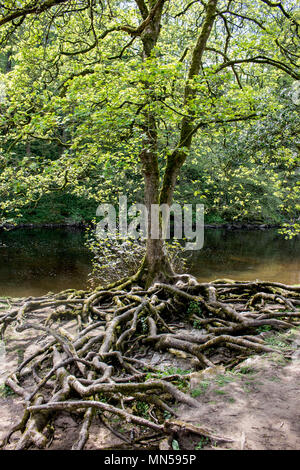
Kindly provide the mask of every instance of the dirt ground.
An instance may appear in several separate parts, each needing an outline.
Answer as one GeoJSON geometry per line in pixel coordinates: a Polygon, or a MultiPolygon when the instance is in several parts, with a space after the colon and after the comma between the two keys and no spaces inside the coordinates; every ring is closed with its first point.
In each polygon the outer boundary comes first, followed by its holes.
{"type": "Polygon", "coordinates": [[[191,411],[186,409],[180,409],[180,419],[188,421],[193,424],[207,427],[219,436],[225,436],[234,440],[230,443],[206,443],[204,439],[198,439],[198,448],[210,448],[214,447],[232,449],[259,450],[300,450],[300,331],[292,331],[285,335],[277,335],[269,340],[282,351],[278,354],[267,354],[259,356],[253,356],[242,363],[232,371],[208,370],[202,374],[196,373],[191,385],[192,393],[199,400],[199,409],[191,411]]]}
{"type": "MultiPolygon", "coordinates": [[[[279,353],[266,354],[249,358],[238,366],[231,370],[226,370],[221,366],[201,372],[196,372],[191,375],[190,392],[199,402],[199,408],[191,410],[185,407],[178,408],[179,419],[187,421],[195,425],[209,428],[214,435],[230,438],[232,442],[209,441],[202,437],[186,438],[179,443],[180,449],[212,449],[217,448],[255,450],[290,450],[300,449],[300,329],[281,335],[270,335],[269,342],[278,349],[279,353]]],[[[15,422],[21,418],[23,410],[21,399],[13,395],[9,395],[10,391],[4,386],[4,379],[13,367],[14,360],[6,361],[2,351],[0,359],[0,441],[15,422]]],[[[70,449],[75,440],[80,428],[75,416],[64,415],[57,418],[58,430],[54,436],[52,444],[52,449],[70,449]]],[[[91,435],[85,449],[115,449],[122,445],[122,441],[115,436],[107,429],[95,422],[92,426],[91,435]]],[[[18,436],[17,432],[11,440],[9,448],[13,448],[18,436]]],[[[10,353],[7,358],[12,357],[10,353]]]]}

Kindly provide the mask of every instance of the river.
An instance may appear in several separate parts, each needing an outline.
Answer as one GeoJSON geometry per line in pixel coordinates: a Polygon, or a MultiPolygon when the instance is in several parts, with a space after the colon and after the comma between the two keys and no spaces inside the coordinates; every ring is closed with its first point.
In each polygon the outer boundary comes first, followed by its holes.
{"type": "MultiPolygon", "coordinates": [[[[91,269],[91,255],[84,244],[85,237],[82,231],[75,229],[63,229],[21,229],[0,233],[0,296],[36,296],[49,292],[56,292],[69,288],[83,288],[87,287],[89,273],[91,269]]],[[[240,280],[253,280],[257,279],[282,282],[289,284],[300,284],[300,239],[285,240],[275,229],[262,231],[246,231],[242,230],[234,231],[207,229],[205,233],[205,240],[203,250],[192,252],[188,259],[189,271],[201,281],[207,281],[219,278],[230,278],[240,280]]]]}

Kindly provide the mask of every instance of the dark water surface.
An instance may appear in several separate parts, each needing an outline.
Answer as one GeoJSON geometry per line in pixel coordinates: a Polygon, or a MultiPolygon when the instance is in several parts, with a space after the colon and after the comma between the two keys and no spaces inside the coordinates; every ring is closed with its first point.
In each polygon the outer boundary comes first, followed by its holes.
{"type": "MultiPolygon", "coordinates": [[[[13,231],[0,233],[0,296],[19,296],[40,295],[49,291],[56,292],[68,288],[86,288],[88,279],[88,275],[91,270],[91,256],[84,244],[84,232],[73,229],[21,229],[13,231]]],[[[192,253],[188,260],[189,271],[201,281],[205,281],[223,277],[241,280],[253,280],[258,279],[276,281],[291,284],[300,284],[300,239],[286,240],[274,230],[258,231],[237,231],[213,230],[205,231],[205,242],[202,250],[192,253]]]]}
{"type": "Polygon", "coordinates": [[[88,275],[91,270],[91,257],[89,251],[84,245],[85,239],[83,231],[70,229],[20,229],[12,231],[0,233],[0,295],[13,296],[35,296],[50,292],[57,292],[69,288],[86,288],[88,275]]]}

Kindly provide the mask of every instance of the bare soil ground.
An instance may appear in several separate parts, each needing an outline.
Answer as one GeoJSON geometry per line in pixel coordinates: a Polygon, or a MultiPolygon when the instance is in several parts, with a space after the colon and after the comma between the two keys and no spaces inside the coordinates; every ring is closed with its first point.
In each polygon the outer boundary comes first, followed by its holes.
{"type": "MultiPolygon", "coordinates": [[[[218,448],[254,450],[300,450],[300,330],[295,330],[283,335],[270,336],[269,341],[273,344],[279,346],[282,352],[278,354],[266,354],[249,358],[231,371],[222,372],[219,368],[196,374],[191,383],[192,393],[199,401],[199,408],[193,411],[180,409],[180,419],[189,421],[195,425],[205,426],[212,429],[216,434],[234,439],[233,443],[215,443],[218,448]]],[[[214,443],[208,443],[199,439],[191,443],[185,442],[185,447],[194,448],[212,448],[214,443]]]]}
{"type": "MultiPolygon", "coordinates": [[[[279,348],[280,353],[275,353],[252,356],[231,370],[225,370],[221,365],[205,371],[192,373],[190,383],[190,394],[198,399],[199,407],[195,410],[181,406],[177,409],[178,419],[190,422],[194,425],[206,427],[212,430],[213,434],[230,438],[232,442],[210,442],[204,438],[182,438],[179,443],[180,449],[211,449],[218,448],[229,449],[270,450],[281,449],[285,450],[300,449],[300,329],[295,329],[282,335],[266,333],[269,343],[279,348]]],[[[23,406],[20,398],[10,394],[10,390],[4,386],[4,379],[20,359],[21,349],[15,346],[6,353],[0,353],[0,440],[23,415],[23,406]]],[[[52,449],[70,449],[80,429],[79,421],[67,414],[57,419],[56,431],[52,443],[52,449]]],[[[123,447],[125,443],[96,421],[92,426],[89,440],[85,449],[114,449],[123,447]]],[[[12,437],[9,448],[13,449],[19,433],[12,437]]],[[[172,448],[172,443],[166,444],[167,448],[172,448]]]]}

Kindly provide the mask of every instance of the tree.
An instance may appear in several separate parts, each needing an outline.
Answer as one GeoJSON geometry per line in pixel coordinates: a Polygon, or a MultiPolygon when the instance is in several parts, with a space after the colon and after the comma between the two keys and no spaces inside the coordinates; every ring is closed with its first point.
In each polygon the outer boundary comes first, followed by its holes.
{"type": "MultiPolygon", "coordinates": [[[[247,123],[247,131],[252,132],[256,123],[267,124],[267,116],[279,103],[267,90],[285,75],[289,85],[300,77],[297,68],[299,57],[297,47],[299,25],[296,6],[291,2],[217,0],[176,2],[164,0],[143,0],[98,2],[94,0],[26,0],[20,3],[10,0],[1,6],[2,43],[14,48],[16,65],[5,76],[8,88],[16,87],[7,106],[1,125],[4,154],[14,162],[2,180],[5,192],[6,180],[14,177],[14,163],[20,156],[11,149],[26,149],[23,142],[52,141],[58,145],[57,154],[52,161],[30,157],[31,150],[27,146],[27,162],[17,175],[16,190],[11,191],[11,199],[24,192],[29,176],[33,183],[30,195],[23,196],[26,202],[50,191],[50,185],[63,188],[73,184],[75,192],[87,191],[80,181],[92,177],[99,160],[108,178],[115,164],[124,172],[138,158],[144,177],[144,199],[148,209],[154,204],[171,204],[180,171],[194,145],[220,133],[220,129],[230,134],[233,124],[247,123]]],[[[148,346],[171,353],[184,352],[196,369],[215,366],[215,350],[220,346],[243,355],[248,351],[271,352],[275,350],[255,336],[266,326],[281,330],[296,324],[299,316],[299,287],[267,282],[238,282],[223,280],[199,284],[195,278],[175,275],[162,239],[154,240],[147,237],[146,255],[139,270],[133,277],[90,292],[70,290],[33,299],[3,300],[5,313],[0,317],[1,333],[14,326],[17,331],[34,330],[54,338],[22,363],[5,383],[27,402],[23,418],[4,441],[4,446],[13,432],[21,429],[22,435],[15,448],[44,447],[48,441],[46,425],[60,411],[74,411],[83,422],[79,437],[73,448],[82,449],[87,441],[94,411],[100,409],[102,424],[113,414],[140,428],[149,427],[160,438],[165,434],[180,440],[182,432],[190,432],[218,439],[206,430],[199,430],[179,421],[165,420],[164,411],[177,416],[171,406],[176,400],[192,407],[198,404],[187,392],[187,380],[175,371],[163,371],[149,364],[147,350],[148,346]],[[79,332],[70,334],[60,327],[60,321],[74,319],[79,332]],[[157,417],[155,422],[147,411],[149,403],[156,407],[157,417]],[[145,353],[142,360],[134,355],[143,348],[145,353]],[[178,317],[185,325],[184,331],[178,324],[178,317]],[[138,404],[142,405],[143,415],[138,412],[138,404]],[[37,369],[41,378],[36,385],[37,369]],[[27,391],[30,378],[34,385],[27,391]],[[178,380],[185,390],[177,389],[178,380]],[[44,389],[46,384],[51,388],[48,394],[44,389]],[[124,394],[130,399],[123,403],[124,394]]],[[[259,153],[246,158],[253,168],[258,165],[259,153]]],[[[263,159],[263,164],[273,163],[271,150],[263,159]]],[[[293,167],[295,155],[287,154],[293,167]]]]}
{"type": "MultiPolygon", "coordinates": [[[[296,80],[299,76],[297,70],[297,43],[298,25],[296,11],[292,4],[285,8],[281,3],[277,5],[262,1],[239,4],[213,1],[204,4],[197,2],[187,3],[182,7],[161,0],[156,2],[128,2],[120,7],[116,4],[79,3],[71,6],[68,1],[26,2],[20,9],[8,5],[3,7],[1,24],[4,28],[3,41],[19,33],[17,28],[26,28],[26,21],[30,21],[34,31],[27,42],[38,50],[33,64],[37,64],[36,74],[40,73],[38,64],[42,63],[42,82],[37,92],[46,87],[54,95],[52,88],[54,77],[59,77],[62,71],[69,74],[59,87],[61,99],[66,95],[71,80],[77,77],[97,76],[97,68],[102,65],[104,73],[116,85],[115,68],[107,63],[115,64],[121,71],[121,86],[117,86],[119,92],[123,88],[121,97],[113,97],[116,116],[113,126],[116,133],[118,125],[134,127],[135,138],[130,145],[137,147],[145,182],[144,198],[148,209],[154,204],[171,204],[178,175],[191,150],[194,137],[207,126],[213,134],[217,125],[262,119],[263,111],[256,101],[255,86],[248,82],[254,66],[258,64],[270,74],[270,85],[280,70],[296,80]],[[175,65],[172,52],[170,57],[162,52],[162,45],[178,26],[180,32],[175,35],[177,43],[175,56],[182,49],[175,65]],[[160,158],[165,136],[161,131],[161,123],[165,122],[177,132],[160,158]],[[132,86],[125,89],[131,81],[139,91],[135,100],[130,100],[132,86]],[[191,38],[186,39],[184,31],[187,23],[192,30],[191,38]],[[112,38],[114,42],[105,58],[101,57],[112,38]],[[131,50],[134,46],[139,58],[133,62],[131,50]],[[244,41],[240,41],[240,30],[246,35],[244,41]],[[234,99],[230,96],[230,86],[236,95],[234,99]],[[167,107],[169,114],[164,113],[161,107],[167,107]],[[107,72],[106,68],[113,67],[113,73],[107,72]],[[172,87],[168,86],[167,80],[172,80],[172,87]],[[129,26],[134,21],[138,26],[129,26]],[[92,68],[85,65],[92,62],[92,68]],[[194,15],[198,17],[195,25],[194,15]]],[[[162,240],[153,240],[149,232],[145,259],[135,279],[149,286],[156,279],[168,279],[175,276],[162,240]]],[[[57,123],[46,109],[41,123],[32,123],[31,115],[36,112],[36,104],[33,110],[26,111],[30,124],[26,134],[32,137],[42,133],[45,125],[49,128],[57,123]]],[[[65,148],[69,145],[77,148],[81,143],[65,142],[51,131],[45,138],[55,140],[65,148]]],[[[104,120],[111,109],[111,103],[103,104],[103,109],[97,115],[104,120]]],[[[81,142],[87,139],[87,130],[79,127],[76,133],[82,132],[81,142]]],[[[106,85],[107,79],[100,73],[100,83],[106,85]]],[[[149,209],[149,223],[152,214],[149,209]]],[[[128,146],[130,137],[125,139],[128,146]]],[[[108,131],[104,125],[102,131],[108,131]]]]}

